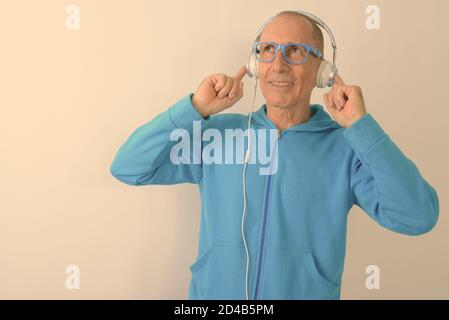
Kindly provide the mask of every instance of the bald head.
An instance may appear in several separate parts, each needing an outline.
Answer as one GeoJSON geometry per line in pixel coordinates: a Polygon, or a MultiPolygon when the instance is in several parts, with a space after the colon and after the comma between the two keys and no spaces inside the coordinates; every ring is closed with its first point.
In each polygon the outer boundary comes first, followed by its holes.
{"type": "Polygon", "coordinates": [[[260,40],[265,29],[276,19],[281,18],[293,19],[297,25],[302,27],[306,26],[307,31],[310,33],[313,44],[324,56],[324,43],[323,34],[319,26],[311,19],[305,15],[302,14],[295,11],[282,11],[274,16],[272,20],[268,23],[260,33],[256,39],[256,42],[260,40]]]}

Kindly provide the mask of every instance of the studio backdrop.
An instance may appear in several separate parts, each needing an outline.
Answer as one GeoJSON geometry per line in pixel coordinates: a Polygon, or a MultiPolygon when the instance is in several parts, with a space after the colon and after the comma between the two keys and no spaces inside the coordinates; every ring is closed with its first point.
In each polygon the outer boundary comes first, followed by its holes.
{"type": "MultiPolygon", "coordinates": [[[[110,165],[118,149],[135,129],[152,119],[189,93],[193,93],[205,77],[215,73],[232,74],[247,62],[255,33],[265,20],[283,10],[304,10],[318,16],[331,27],[338,45],[338,70],[345,83],[362,88],[367,109],[438,193],[440,217],[434,230],[420,236],[408,236],[392,232],[380,226],[358,207],[351,208],[347,232],[347,249],[341,295],[341,299],[449,299],[449,223],[446,210],[449,186],[448,164],[449,110],[447,87],[448,64],[447,17],[449,2],[443,0],[411,1],[317,0],[292,1],[182,0],[76,1],[51,0],[43,1],[1,1],[0,8],[0,106],[1,110],[0,255],[0,299],[186,299],[190,276],[189,266],[196,260],[201,205],[197,186],[193,184],[132,186],[121,183],[110,174],[110,165]]],[[[249,114],[255,79],[244,77],[244,97],[226,112],[249,114]]],[[[324,105],[323,96],[329,89],[314,89],[310,102],[324,105]]],[[[332,52],[328,36],[324,32],[325,58],[331,59],[332,52]]],[[[257,108],[265,102],[258,87],[255,104],[257,108]]]]}

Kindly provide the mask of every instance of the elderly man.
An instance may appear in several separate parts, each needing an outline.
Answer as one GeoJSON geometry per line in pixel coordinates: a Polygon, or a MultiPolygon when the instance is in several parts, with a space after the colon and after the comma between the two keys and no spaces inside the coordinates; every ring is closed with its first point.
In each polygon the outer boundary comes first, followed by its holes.
{"type": "MultiPolygon", "coordinates": [[[[399,233],[410,235],[422,234],[432,229],[437,222],[439,211],[437,192],[423,178],[415,165],[398,148],[366,109],[360,87],[346,85],[338,75],[330,92],[324,95],[325,105],[333,120],[320,104],[309,105],[320,62],[319,55],[307,54],[304,64],[290,64],[280,50],[261,44],[259,53],[260,88],[266,101],[253,115],[250,125],[257,130],[267,129],[280,130],[276,141],[278,169],[274,175],[259,174],[260,161],[250,163],[246,174],[247,216],[244,227],[250,264],[247,271],[247,258],[241,235],[241,219],[243,203],[242,162],[236,164],[174,163],[170,157],[174,143],[169,137],[174,130],[183,129],[193,134],[195,121],[201,122],[201,130],[213,129],[225,136],[225,129],[247,129],[248,116],[234,113],[216,114],[235,104],[243,95],[243,78],[246,72],[243,66],[233,78],[222,74],[214,74],[204,79],[194,94],[188,94],[155,118],[138,128],[120,148],[111,166],[111,172],[118,180],[131,185],[198,183],[202,203],[198,255],[196,261],[190,266],[191,276],[189,291],[189,299],[339,299],[345,254],[347,215],[353,205],[357,205],[382,226],[399,233]]],[[[323,37],[320,29],[308,18],[298,13],[282,12],[265,27],[257,42],[306,44],[323,53],[323,37]]],[[[295,51],[287,53],[293,58],[301,52],[295,51]]],[[[208,145],[203,140],[200,146],[203,151],[208,145]]]]}

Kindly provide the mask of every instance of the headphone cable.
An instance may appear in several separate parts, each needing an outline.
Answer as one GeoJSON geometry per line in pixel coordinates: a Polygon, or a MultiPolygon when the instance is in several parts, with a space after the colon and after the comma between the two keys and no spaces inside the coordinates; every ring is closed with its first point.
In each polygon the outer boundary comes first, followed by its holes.
{"type": "Polygon", "coordinates": [[[245,237],[244,226],[245,217],[246,209],[246,171],[250,156],[251,140],[250,124],[254,107],[257,88],[257,80],[256,78],[254,89],[254,93],[252,107],[248,120],[248,146],[245,155],[244,165],[242,177],[243,191],[243,199],[244,197],[243,206],[242,220],[241,225],[242,237],[245,248],[246,256],[246,273],[245,280],[246,296],[246,300],[249,300],[248,291],[248,284],[249,262],[249,254],[247,245],[245,237]]]}

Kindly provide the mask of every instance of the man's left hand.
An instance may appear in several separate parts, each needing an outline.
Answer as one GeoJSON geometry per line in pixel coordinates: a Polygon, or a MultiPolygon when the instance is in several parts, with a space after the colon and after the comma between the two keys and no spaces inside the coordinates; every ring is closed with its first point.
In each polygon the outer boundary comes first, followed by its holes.
{"type": "Polygon", "coordinates": [[[367,113],[363,97],[361,88],[357,86],[353,86],[345,85],[341,77],[337,74],[334,80],[334,83],[329,93],[324,94],[324,99],[326,107],[335,121],[344,127],[348,127],[361,118],[367,113]]]}

